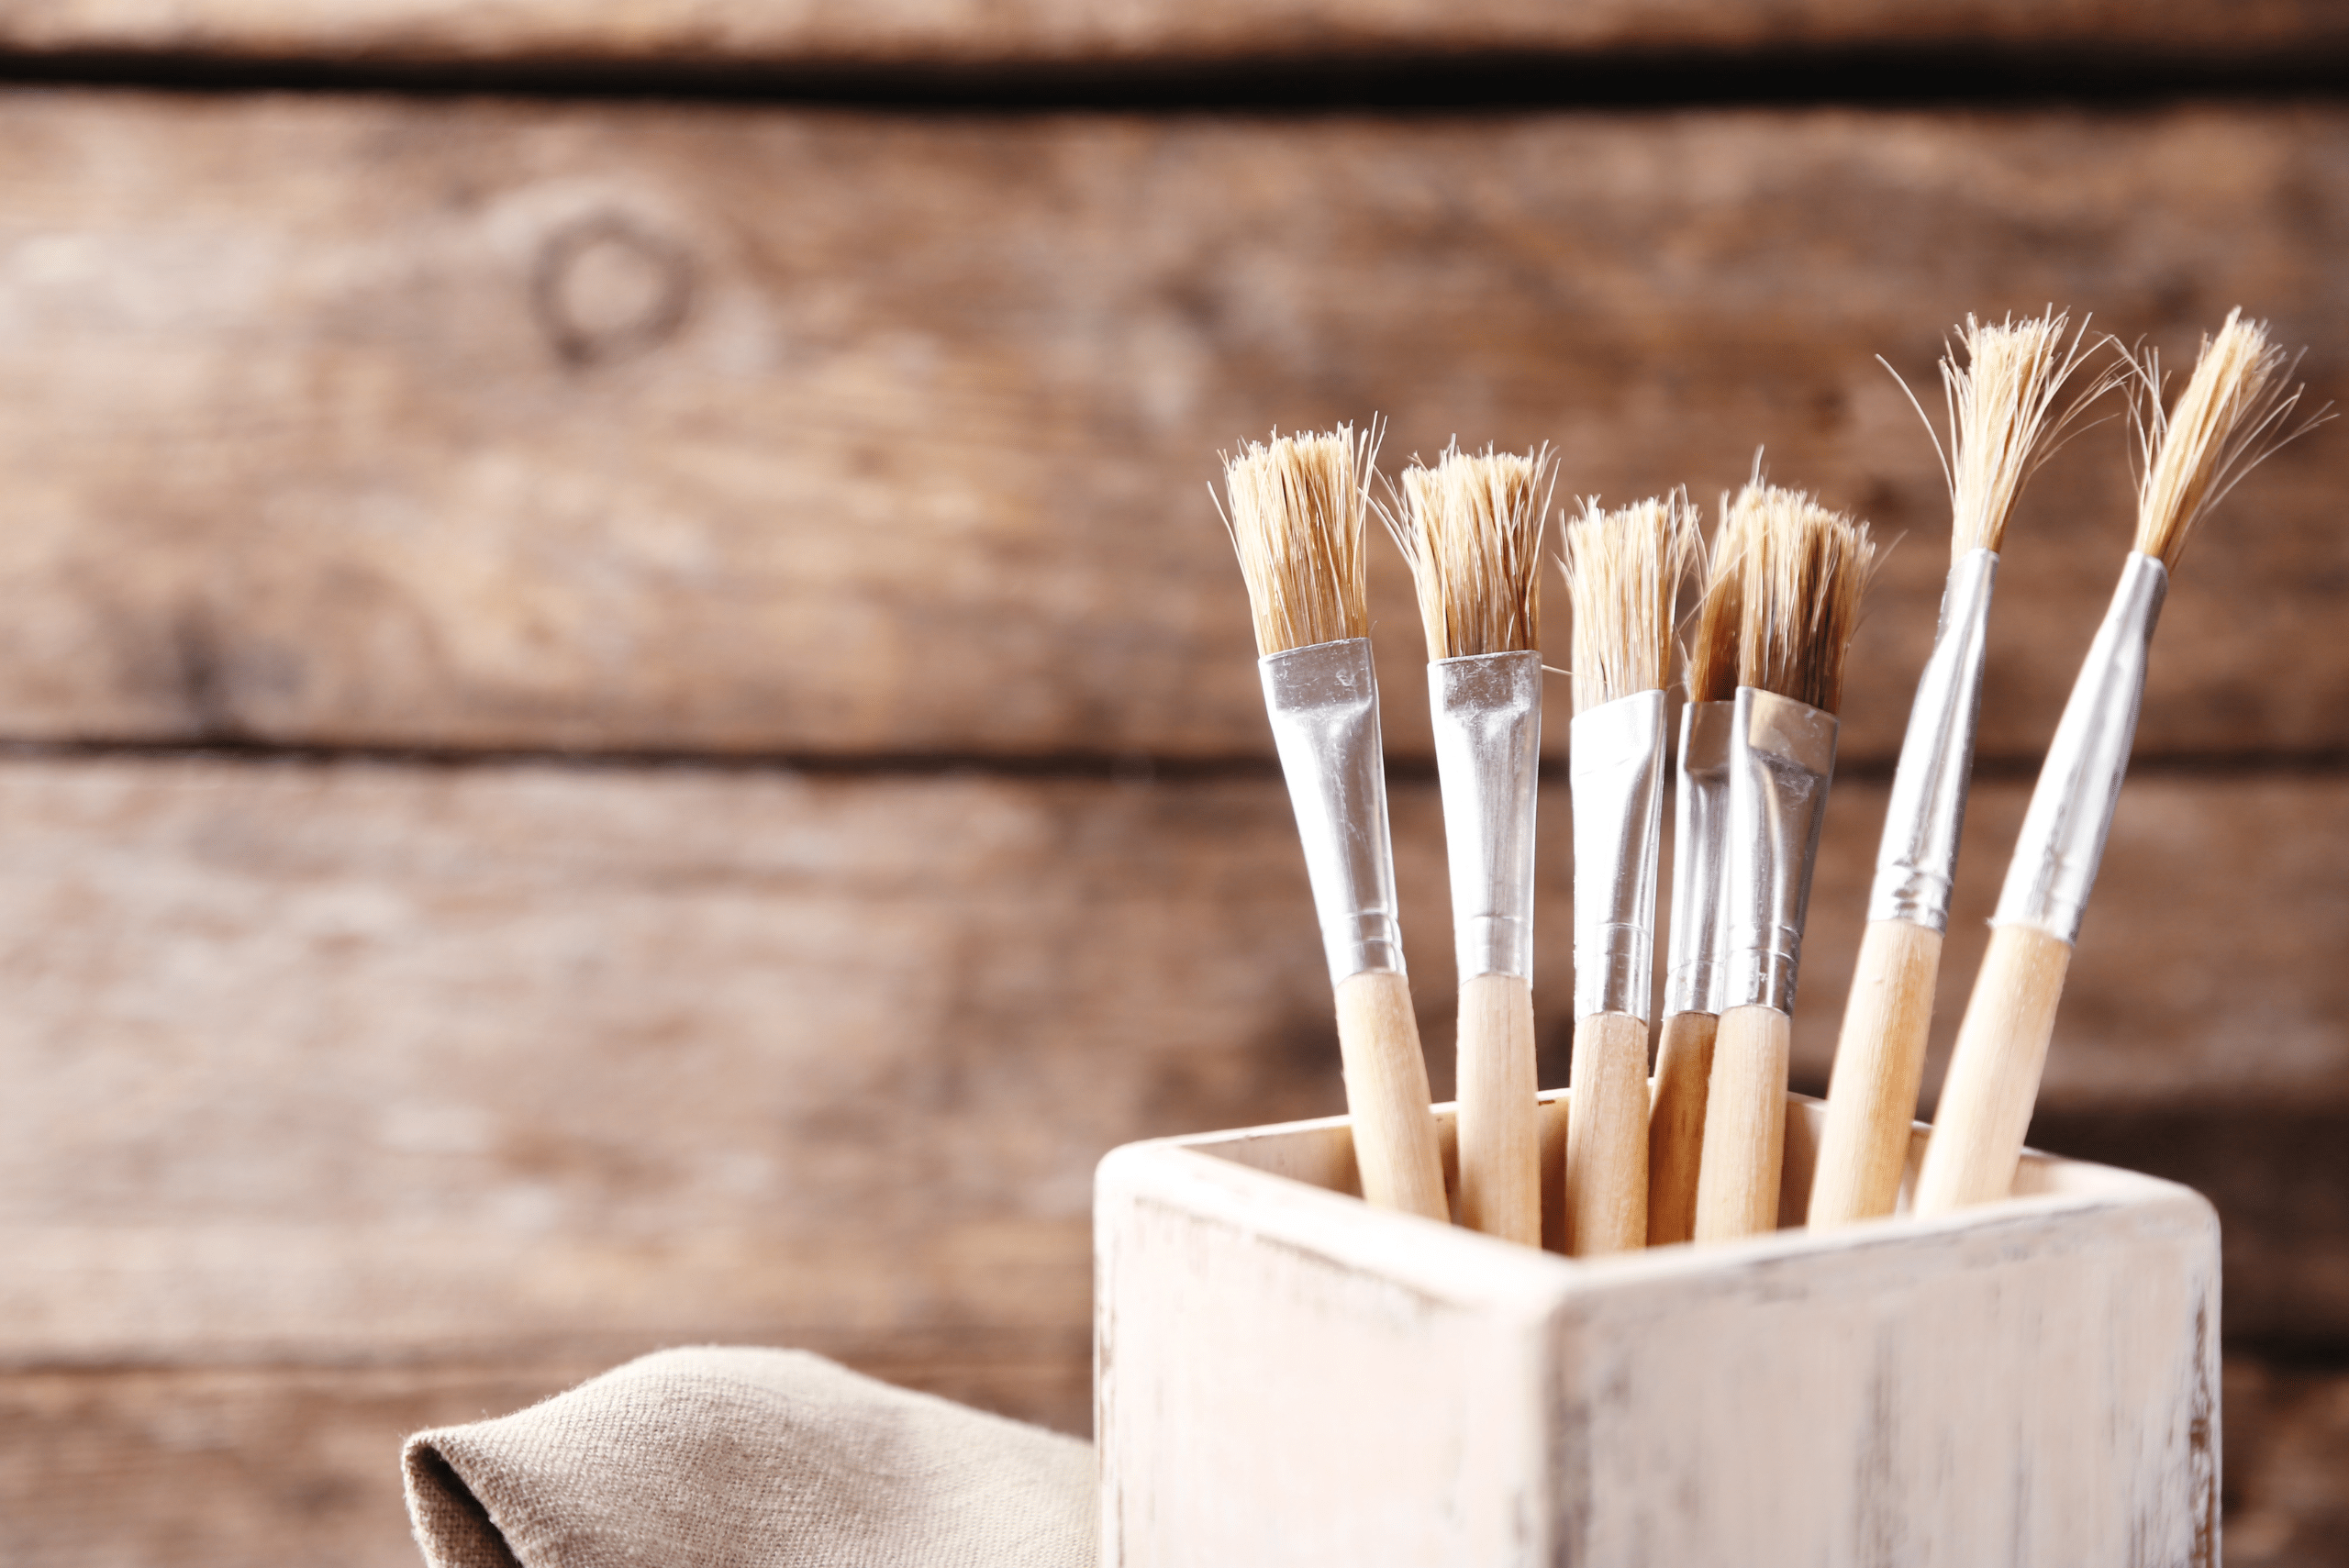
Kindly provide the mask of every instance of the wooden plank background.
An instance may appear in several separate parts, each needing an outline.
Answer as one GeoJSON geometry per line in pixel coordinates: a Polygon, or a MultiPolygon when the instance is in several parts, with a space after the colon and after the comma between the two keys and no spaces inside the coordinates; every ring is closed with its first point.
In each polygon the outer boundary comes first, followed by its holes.
{"type": "Polygon", "coordinates": [[[2247,57],[2339,48],[2349,39],[2349,16],[2329,0],[2160,0],[2120,8],[2077,0],[1818,0],[1764,5],[1748,0],[1608,0],[1562,6],[1537,0],[1474,0],[1443,7],[1411,0],[1365,6],[1337,0],[995,0],[983,6],[946,0],[501,0],[490,6],[421,0],[11,0],[0,8],[0,46],[32,53],[236,56],[311,61],[602,61],[637,70],[749,62],[795,67],[1220,62],[1383,55],[1412,61],[1530,52],[1599,55],[1691,49],[2085,46],[2126,58],[2247,57]]]}
{"type": "MultiPolygon", "coordinates": [[[[1754,461],[1900,535],[1861,637],[1798,1028],[1798,1079],[1823,1083],[1893,751],[1931,624],[1946,515],[1931,451],[1877,354],[1922,385],[1950,321],[2058,300],[2179,356],[2233,303],[2274,317],[2321,400],[2349,384],[2349,117],[2334,98],[1328,114],[1126,114],[19,85],[0,93],[0,1558],[24,1563],[407,1562],[393,1457],[405,1429],[518,1405],[641,1349],[699,1339],[807,1345],[895,1378],[1077,1430],[1087,1423],[1090,1165],[1130,1138],[1320,1113],[1339,1104],[1325,982],[1252,672],[1242,595],[1203,488],[1237,436],[1383,413],[1392,455],[1462,439],[1558,445],[1564,489],[1620,499],[1681,483],[1708,503],[1754,461]]],[[[2340,635],[2349,438],[2322,431],[2261,471],[2191,551],[2165,613],[2138,757],[2060,1024],[2039,1141],[2194,1180],[2227,1218],[2230,1552],[2238,1563],[2349,1562],[2349,646],[2340,635]]],[[[312,59],[928,60],[1280,57],[1320,9],[947,7],[140,5],[0,6],[0,50],[312,59]]],[[[2029,492],[2004,576],[1936,1073],[2034,766],[2129,530],[2121,431],[2083,435],[2029,492]]],[[[1600,51],[1765,41],[2071,47],[2102,7],[1512,7],[1463,12],[1460,48],[1600,51]]],[[[1436,1079],[1449,1084],[1448,910],[1408,588],[1385,552],[1375,573],[1407,929],[1436,1079]]],[[[2337,6],[2139,10],[2128,37],[2336,48],[2337,6]]],[[[1566,817],[1545,793],[1540,995],[1548,1082],[1566,1062],[1566,817]]],[[[1349,26],[1398,58],[1453,47],[1424,7],[1389,6],[1349,26]]]]}
{"type": "MultiPolygon", "coordinates": [[[[1975,117],[1820,111],[1415,120],[908,117],[835,112],[23,95],[0,105],[0,245],[10,259],[0,451],[17,498],[6,569],[25,611],[0,626],[0,728],[28,739],[855,756],[1269,756],[1235,572],[1204,494],[1218,449],[1271,428],[1385,415],[1394,456],[1464,439],[1556,443],[1566,490],[1621,498],[1683,483],[1709,505],[1755,461],[1901,535],[1855,654],[1845,765],[1889,761],[1940,590],[1946,509],[1933,455],[1880,353],[1924,385],[1950,321],[2057,300],[2179,352],[2239,299],[2271,312],[2324,397],[2349,379],[2337,329],[2349,319],[2349,117],[2325,107],[1975,117]]],[[[2277,458],[2172,597],[2142,740],[2146,754],[2335,751],[2349,742],[2349,650],[2326,636],[2349,549],[2330,511],[2349,461],[2319,440],[2277,458]],[[2291,681],[2272,678],[2279,640],[2299,650],[2291,681]]],[[[2037,754],[2129,536],[2125,439],[2117,422],[2075,442],[2029,491],[2004,574],[1983,744],[1994,759],[2037,754]]],[[[1419,639],[1404,574],[1382,556],[1377,610],[1389,687],[1417,691],[1419,639]]],[[[1393,703],[1397,755],[1427,757],[1423,706],[1393,703]]]]}

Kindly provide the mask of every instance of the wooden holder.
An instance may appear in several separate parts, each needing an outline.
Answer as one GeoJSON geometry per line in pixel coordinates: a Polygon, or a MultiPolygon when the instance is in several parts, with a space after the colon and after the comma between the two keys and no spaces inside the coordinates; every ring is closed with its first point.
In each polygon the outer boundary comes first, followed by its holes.
{"type": "MultiPolygon", "coordinates": [[[[1097,1185],[1097,1394],[1103,1486],[1103,1562],[1113,1568],[1550,1564],[1753,1568],[1813,1563],[2216,1564],[2218,1551],[2218,1229],[2210,1206],[2185,1187],[2104,1167],[2026,1153],[2009,1199],[1950,1215],[1575,1261],[1356,1202],[1352,1139],[1343,1118],[1129,1145],[1103,1161],[1097,1185]]],[[[1779,1225],[1798,1226],[1806,1207],[1821,1106],[1788,1096],[1779,1225]]],[[[1566,1106],[1564,1093],[1544,1096],[1545,1195],[1561,1193],[1566,1106]]],[[[1911,1180],[1925,1139],[1911,1133],[1911,1180]]],[[[1437,1107],[1448,1151],[1454,1118],[1437,1107]]]]}

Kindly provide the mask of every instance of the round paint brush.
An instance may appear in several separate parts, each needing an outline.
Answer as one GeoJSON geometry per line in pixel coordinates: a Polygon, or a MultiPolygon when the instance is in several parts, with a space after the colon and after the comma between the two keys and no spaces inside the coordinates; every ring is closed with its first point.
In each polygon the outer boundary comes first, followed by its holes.
{"type": "Polygon", "coordinates": [[[1245,580],[1252,611],[1266,705],[1300,834],[1334,990],[1342,1067],[1364,1195],[1373,1204],[1442,1220],[1450,1218],[1431,1098],[1399,938],[1374,670],[1367,633],[1364,527],[1375,437],[1341,427],[1335,432],[1247,443],[1226,463],[1226,519],[1245,580]]]}
{"type": "Polygon", "coordinates": [[[2176,405],[2165,412],[2159,361],[2150,353],[2135,366],[2132,412],[2141,465],[2135,539],[2110,606],[2084,662],[2042,767],[1992,921],[1993,933],[1960,1028],[1917,1186],[1915,1211],[1929,1216],[2004,1197],[2010,1190],[2037,1094],[2062,989],[2122,783],[2143,695],[2150,640],[2173,572],[2193,527],[2264,457],[2328,416],[2325,411],[2290,426],[2300,391],[2285,389],[2286,354],[2270,343],[2265,323],[2243,321],[2238,309],[2204,345],[2176,405]]]}
{"type": "Polygon", "coordinates": [[[1592,503],[1566,528],[1564,566],[1574,617],[1572,679],[1574,704],[1569,765],[1575,846],[1575,1029],[1571,1062],[1564,1194],[1568,1252],[1583,1257],[1639,1248],[1646,1243],[1650,1101],[1647,1070],[1657,870],[1666,757],[1665,683],[1670,673],[1675,596],[1695,550],[1695,522],[1684,497],[1675,495],[1603,513],[1592,503]]]}
{"type": "Polygon", "coordinates": [[[1776,1224],[1784,1141],[1791,1028],[1803,926],[1834,757],[1844,662],[1876,550],[1865,527],[1792,491],[1750,484],[1731,505],[1741,537],[1739,680],[1731,722],[1726,885],[1729,931],[1722,960],[1722,1006],[1708,1090],[1695,1226],[1696,1240],[1716,1240],[1767,1232],[1776,1224]]]}
{"type": "Polygon", "coordinates": [[[1966,363],[1952,352],[1940,361],[1951,439],[1942,457],[1953,509],[1952,559],[1932,651],[1920,676],[1890,795],[1865,927],[1835,1056],[1807,1218],[1813,1229],[1832,1228],[1893,1213],[1909,1147],[1973,760],[1988,617],[2003,539],[2017,495],[2083,408],[2113,383],[2104,376],[2061,409],[2056,400],[2083,352],[2085,329],[2065,346],[2066,317],[2052,315],[1990,326],[1968,319],[1959,335],[1966,363]]]}
{"type": "Polygon", "coordinates": [[[1447,840],[1459,996],[1457,1043],[1459,1197],[1463,1225],[1531,1246],[1541,1243],[1540,1116],[1531,984],[1535,827],[1542,702],[1539,570],[1549,459],[1546,449],[1527,454],[1445,452],[1433,468],[1413,464],[1402,473],[1400,515],[1382,506],[1382,517],[1412,569],[1429,647],[1431,706],[1447,840]]]}

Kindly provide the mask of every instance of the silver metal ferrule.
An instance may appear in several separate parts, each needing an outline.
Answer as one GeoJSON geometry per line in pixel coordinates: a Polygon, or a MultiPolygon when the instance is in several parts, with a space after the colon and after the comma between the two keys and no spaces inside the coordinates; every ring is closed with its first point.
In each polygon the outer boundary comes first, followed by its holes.
{"type": "Polygon", "coordinates": [[[1729,750],[1734,704],[1728,702],[1690,702],[1682,708],[1675,798],[1674,879],[1664,1008],[1667,1018],[1692,1011],[1717,1015],[1721,1009],[1722,978],[1720,957],[1725,945],[1724,851],[1728,828],[1729,750]]]}
{"type": "Polygon", "coordinates": [[[2123,781],[2144,685],[2148,649],[2167,585],[2167,573],[2157,558],[2133,551],[2128,558],[2109,610],[2089,649],[2052,740],[2023,822],[1992,924],[2031,924],[2068,943],[2076,941],[2123,781]]]}
{"type": "Polygon", "coordinates": [[[1398,926],[1374,669],[1369,640],[1353,639],[1286,651],[1259,660],[1267,708],[1296,816],[1333,984],[1363,972],[1406,972],[1398,926]]]}
{"type": "Polygon", "coordinates": [[[1869,921],[1900,919],[1937,933],[1945,931],[1971,773],[1985,660],[1986,632],[1998,560],[1997,552],[1978,548],[1954,564],[1946,582],[1933,649],[1920,679],[1890,795],[1867,912],[1869,921]]]}
{"type": "Polygon", "coordinates": [[[1571,720],[1569,768],[1574,839],[1575,1017],[1617,1012],[1647,1020],[1653,981],[1653,923],[1665,757],[1664,694],[1660,690],[1639,693],[1594,706],[1571,720]]]}
{"type": "Polygon", "coordinates": [[[1791,1015],[1794,1009],[1802,933],[1840,727],[1835,716],[1795,700],[1749,686],[1736,692],[1731,739],[1727,889],[1730,930],[1724,958],[1724,1008],[1760,1005],[1791,1015]]]}
{"type": "Polygon", "coordinates": [[[1531,978],[1536,808],[1542,687],[1539,652],[1512,651],[1434,661],[1428,665],[1434,738],[1448,851],[1457,972],[1461,982],[1486,973],[1531,978]]]}

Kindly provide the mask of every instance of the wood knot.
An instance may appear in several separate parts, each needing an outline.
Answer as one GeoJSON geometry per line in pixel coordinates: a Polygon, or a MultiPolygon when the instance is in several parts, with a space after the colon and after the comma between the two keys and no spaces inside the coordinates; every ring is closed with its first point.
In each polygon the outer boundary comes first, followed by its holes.
{"type": "Polygon", "coordinates": [[[620,215],[600,214],[572,222],[550,236],[540,249],[533,277],[533,306],[540,325],[564,362],[580,367],[614,361],[646,351],[671,337],[687,315],[693,288],[692,260],[682,247],[620,215]]]}

